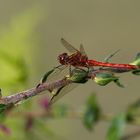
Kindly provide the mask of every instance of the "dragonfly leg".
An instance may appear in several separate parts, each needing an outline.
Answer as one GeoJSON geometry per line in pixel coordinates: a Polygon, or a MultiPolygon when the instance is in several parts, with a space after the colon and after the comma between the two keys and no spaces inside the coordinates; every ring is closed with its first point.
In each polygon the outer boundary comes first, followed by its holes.
{"type": "Polygon", "coordinates": [[[57,65],[59,66],[54,67],[54,69],[60,69],[61,70],[62,65],[57,65]]]}

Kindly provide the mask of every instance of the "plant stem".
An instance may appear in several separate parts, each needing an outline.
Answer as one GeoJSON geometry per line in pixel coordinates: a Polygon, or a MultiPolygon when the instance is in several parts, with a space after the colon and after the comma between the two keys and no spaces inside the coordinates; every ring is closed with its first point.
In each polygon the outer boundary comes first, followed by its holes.
{"type": "Polygon", "coordinates": [[[72,81],[68,79],[64,78],[63,79],[54,81],[54,82],[49,83],[47,82],[43,83],[38,87],[34,87],[31,89],[27,89],[29,90],[18,92],[20,93],[15,93],[15,94],[0,98],[0,104],[4,104],[7,105],[12,104],[16,104],[20,102],[21,101],[23,101],[30,98],[34,96],[40,95],[41,92],[46,91],[46,90],[51,91],[56,88],[61,88],[59,87],[65,86],[71,83],[72,81]]]}

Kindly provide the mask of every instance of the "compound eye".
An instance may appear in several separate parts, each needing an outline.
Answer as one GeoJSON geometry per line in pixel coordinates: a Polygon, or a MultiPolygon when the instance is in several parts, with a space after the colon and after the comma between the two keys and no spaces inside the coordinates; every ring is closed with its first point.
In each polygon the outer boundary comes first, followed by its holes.
{"type": "Polygon", "coordinates": [[[67,56],[67,53],[63,53],[64,56],[67,56]]]}
{"type": "Polygon", "coordinates": [[[63,60],[67,58],[68,58],[68,57],[67,53],[63,53],[62,56],[63,60]]]}
{"type": "Polygon", "coordinates": [[[59,58],[62,60],[64,60],[64,57],[62,56],[59,58]]]}
{"type": "Polygon", "coordinates": [[[66,64],[67,59],[68,57],[67,53],[64,53],[58,56],[59,63],[60,62],[62,64],[66,64]]]}

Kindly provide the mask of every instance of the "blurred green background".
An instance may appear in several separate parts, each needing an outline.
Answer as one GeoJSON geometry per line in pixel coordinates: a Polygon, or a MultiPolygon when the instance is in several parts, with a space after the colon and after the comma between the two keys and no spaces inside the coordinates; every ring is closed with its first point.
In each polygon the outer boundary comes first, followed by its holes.
{"type": "MultiPolygon", "coordinates": [[[[57,60],[57,56],[61,53],[66,51],[60,42],[60,38],[63,37],[69,42],[78,48],[81,42],[84,46],[89,58],[96,59],[101,61],[109,54],[119,49],[122,49],[116,56],[112,58],[112,62],[124,63],[128,63],[132,62],[135,56],[140,50],[140,15],[139,17],[140,9],[140,1],[136,0],[135,1],[129,0],[119,0],[115,1],[111,0],[62,0],[19,0],[0,0],[0,59],[1,71],[0,86],[3,91],[3,95],[7,95],[11,93],[32,87],[38,82],[45,72],[58,64],[57,60]]],[[[126,85],[124,89],[118,87],[114,84],[110,84],[104,88],[97,85],[92,81],[91,81],[86,84],[79,86],[61,99],[55,104],[65,103],[73,107],[77,107],[82,106],[88,96],[94,91],[97,95],[98,100],[103,109],[103,111],[107,113],[117,113],[125,110],[128,105],[140,97],[139,94],[139,88],[140,78],[129,74],[121,74],[121,81],[126,85]]],[[[92,132],[87,131],[78,119],[59,119],[49,120],[45,122],[38,120],[39,124],[44,126],[34,130],[35,137],[33,138],[28,137],[28,139],[54,139],[75,140],[79,139],[84,140],[89,140],[93,139],[100,140],[104,139],[109,125],[108,122],[99,122],[92,132]],[[57,138],[52,137],[50,133],[54,133],[58,135],[57,138]]],[[[26,135],[22,130],[24,120],[12,117],[5,122],[12,130],[12,135],[7,138],[13,140],[18,139],[27,139],[26,135]]],[[[21,110],[35,109],[37,106],[37,97],[36,97],[29,100],[23,104],[17,107],[17,112],[21,113],[21,110]]],[[[126,132],[127,133],[133,131],[139,127],[132,127],[128,126],[126,132]]],[[[8,137],[1,134],[4,140],[8,137]]]]}

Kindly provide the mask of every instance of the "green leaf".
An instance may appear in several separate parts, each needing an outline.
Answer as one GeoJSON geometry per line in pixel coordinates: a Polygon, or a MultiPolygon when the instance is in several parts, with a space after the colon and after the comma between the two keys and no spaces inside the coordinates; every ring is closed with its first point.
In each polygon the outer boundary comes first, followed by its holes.
{"type": "Polygon", "coordinates": [[[9,87],[13,89],[13,87],[15,87],[15,91],[25,87],[28,81],[29,75],[28,65],[31,59],[31,53],[29,49],[33,46],[33,42],[31,40],[34,29],[38,23],[40,16],[39,17],[40,12],[36,8],[31,8],[15,17],[15,16],[9,21],[9,25],[7,25],[4,27],[1,26],[0,29],[1,34],[0,39],[0,63],[1,67],[0,71],[1,75],[0,81],[0,85],[9,90],[5,91],[7,92],[10,90],[9,87]]]}
{"type": "Polygon", "coordinates": [[[0,113],[4,112],[3,111],[7,109],[7,105],[3,104],[0,104],[0,113]]]}
{"type": "Polygon", "coordinates": [[[140,57],[140,52],[138,53],[137,54],[135,60],[138,60],[140,57]]]}
{"type": "Polygon", "coordinates": [[[132,71],[132,74],[136,75],[140,75],[140,69],[132,71]]]}
{"type": "Polygon", "coordinates": [[[53,68],[53,69],[45,73],[45,74],[42,78],[38,85],[36,87],[38,88],[40,85],[41,84],[46,82],[48,77],[51,75],[49,74],[52,74],[54,72],[55,68],[53,68]]]}
{"type": "Polygon", "coordinates": [[[89,130],[92,130],[95,124],[98,120],[100,115],[100,109],[98,103],[97,103],[95,94],[92,94],[88,99],[86,103],[86,106],[83,118],[83,123],[85,127],[89,130]]]}
{"type": "Polygon", "coordinates": [[[41,81],[41,83],[42,83],[46,82],[49,75],[54,72],[54,69],[51,70],[47,72],[46,73],[43,77],[41,81]]]}
{"type": "Polygon", "coordinates": [[[106,140],[120,140],[124,131],[125,124],[126,120],[126,115],[122,113],[123,114],[120,114],[113,119],[110,127],[108,131],[106,140]]]}
{"type": "Polygon", "coordinates": [[[119,79],[117,79],[113,81],[117,84],[116,85],[122,88],[124,88],[124,85],[120,83],[119,79]]]}
{"type": "Polygon", "coordinates": [[[118,50],[113,53],[108,55],[104,60],[104,62],[109,62],[110,59],[116,54],[120,51],[120,49],[118,50]]]}
{"type": "Polygon", "coordinates": [[[129,122],[133,121],[133,119],[140,116],[140,99],[137,100],[137,101],[128,107],[127,112],[127,121],[129,121],[129,122]]]}
{"type": "Polygon", "coordinates": [[[8,106],[4,104],[0,104],[0,122],[2,122],[5,118],[5,110],[6,110],[8,106]]]}

